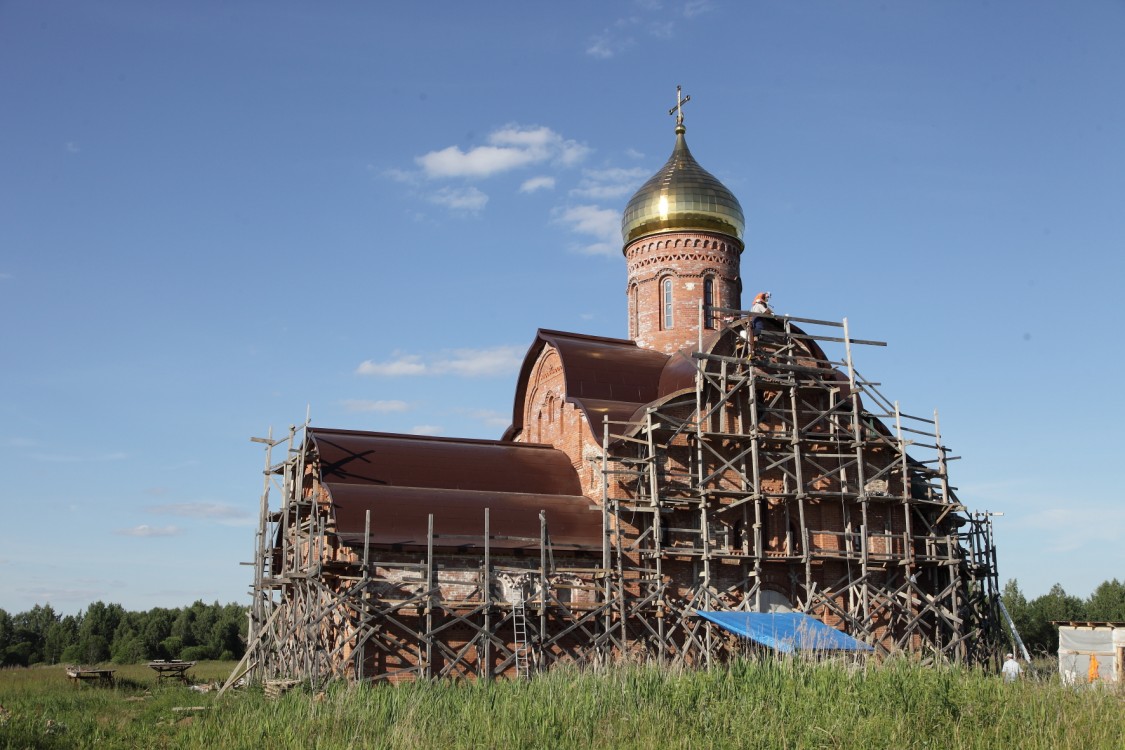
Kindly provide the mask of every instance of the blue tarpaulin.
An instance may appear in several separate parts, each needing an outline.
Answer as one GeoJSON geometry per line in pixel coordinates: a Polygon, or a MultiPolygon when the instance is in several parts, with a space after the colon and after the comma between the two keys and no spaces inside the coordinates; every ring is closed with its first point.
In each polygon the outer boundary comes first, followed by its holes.
{"type": "Polygon", "coordinates": [[[843,633],[806,614],[790,612],[765,613],[697,610],[698,615],[733,633],[750,639],[781,652],[788,653],[797,650],[845,651],[869,652],[875,649],[843,633]]]}

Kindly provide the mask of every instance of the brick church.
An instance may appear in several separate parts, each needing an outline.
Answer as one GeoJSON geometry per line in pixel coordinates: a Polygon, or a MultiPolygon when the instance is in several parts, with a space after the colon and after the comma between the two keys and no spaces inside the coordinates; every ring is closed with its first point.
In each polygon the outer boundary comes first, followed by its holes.
{"type": "Polygon", "coordinates": [[[526,355],[515,386],[511,425],[498,441],[472,440],[302,427],[267,443],[267,478],[258,533],[248,667],[257,678],[390,680],[443,677],[483,679],[525,677],[559,662],[597,664],[638,657],[696,666],[758,648],[932,653],[965,663],[991,658],[995,639],[995,554],[987,515],[970,513],[951,489],[937,418],[907,415],[855,371],[853,351],[877,343],[853,338],[846,323],[752,314],[744,309],[740,268],[745,218],[736,196],[693,158],[679,106],[671,157],[627,202],[622,221],[628,339],[539,329],[526,355]]]}

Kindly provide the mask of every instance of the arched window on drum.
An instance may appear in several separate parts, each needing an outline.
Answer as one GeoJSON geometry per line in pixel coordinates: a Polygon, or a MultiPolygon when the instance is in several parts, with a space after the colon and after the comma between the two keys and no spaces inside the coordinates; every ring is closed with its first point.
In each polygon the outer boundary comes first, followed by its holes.
{"type": "Polygon", "coordinates": [[[715,285],[713,276],[706,276],[703,282],[704,327],[712,330],[715,326],[715,313],[710,309],[718,305],[715,295],[715,285]]]}
{"type": "Polygon", "coordinates": [[[662,330],[668,330],[672,329],[674,324],[673,301],[673,282],[672,278],[668,277],[661,282],[661,312],[662,330]]]}

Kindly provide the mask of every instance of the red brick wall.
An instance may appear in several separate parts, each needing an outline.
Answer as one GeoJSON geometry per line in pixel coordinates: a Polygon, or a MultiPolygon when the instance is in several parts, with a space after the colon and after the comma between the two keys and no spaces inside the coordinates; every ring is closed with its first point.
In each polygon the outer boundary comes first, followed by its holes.
{"type": "Polygon", "coordinates": [[[739,270],[741,247],[734,241],[722,235],[704,232],[672,232],[641,238],[625,248],[628,277],[627,284],[629,335],[639,346],[670,354],[684,347],[697,348],[699,332],[699,306],[704,294],[704,280],[709,277],[713,279],[714,306],[741,308],[741,284],[739,270]],[[666,328],[663,312],[663,282],[666,278],[672,280],[672,326],[666,328]]]}
{"type": "Polygon", "coordinates": [[[566,400],[565,382],[558,353],[552,346],[546,345],[532,369],[527,386],[523,413],[522,442],[548,444],[567,454],[581,481],[584,494],[596,500],[601,501],[601,475],[600,448],[593,439],[584,412],[566,400]]]}

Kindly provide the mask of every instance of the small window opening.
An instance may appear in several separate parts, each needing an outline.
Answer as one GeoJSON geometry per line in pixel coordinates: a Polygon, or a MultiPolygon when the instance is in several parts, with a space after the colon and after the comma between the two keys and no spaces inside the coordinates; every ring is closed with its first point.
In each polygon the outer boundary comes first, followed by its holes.
{"type": "Polygon", "coordinates": [[[663,305],[663,328],[666,330],[672,329],[674,323],[673,312],[673,298],[672,294],[673,288],[673,283],[671,278],[667,278],[662,282],[663,305]]]}

